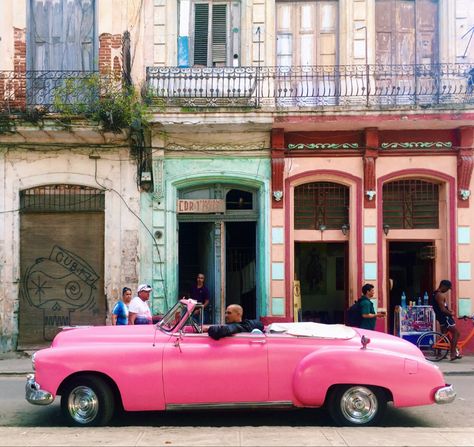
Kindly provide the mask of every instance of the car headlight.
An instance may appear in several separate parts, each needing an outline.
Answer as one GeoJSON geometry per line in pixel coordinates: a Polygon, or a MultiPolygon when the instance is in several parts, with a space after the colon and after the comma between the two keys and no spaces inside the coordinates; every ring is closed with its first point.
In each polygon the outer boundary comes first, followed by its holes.
{"type": "Polygon", "coordinates": [[[35,370],[35,361],[36,353],[37,352],[33,353],[31,358],[32,364],[32,368],[34,372],[35,370]]]}

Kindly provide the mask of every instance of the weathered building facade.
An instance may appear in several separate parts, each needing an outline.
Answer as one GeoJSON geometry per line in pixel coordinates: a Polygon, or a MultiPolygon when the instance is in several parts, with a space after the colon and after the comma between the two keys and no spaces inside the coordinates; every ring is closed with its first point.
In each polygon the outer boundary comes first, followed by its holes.
{"type": "MultiPolygon", "coordinates": [[[[471,312],[472,254],[470,234],[473,216],[470,198],[472,175],[474,46],[470,45],[474,22],[469,2],[438,0],[362,0],[211,2],[192,1],[166,2],[154,2],[153,59],[147,69],[148,86],[160,103],[158,131],[152,140],[155,167],[164,183],[154,186],[163,196],[157,220],[173,257],[165,275],[172,285],[171,301],[192,273],[180,245],[189,232],[199,239],[188,227],[215,218],[188,209],[199,202],[184,202],[188,208],[179,209],[181,198],[224,198],[212,178],[217,173],[218,183],[237,189],[242,200],[247,188],[239,188],[225,149],[256,162],[234,140],[261,138],[256,129],[270,133],[263,148],[269,152],[271,177],[266,199],[257,204],[269,218],[256,224],[264,226],[255,243],[258,252],[270,248],[257,263],[256,307],[251,307],[242,295],[222,296],[231,284],[246,281],[245,264],[237,272],[230,269],[231,246],[211,244],[198,250],[201,261],[194,263],[194,269],[204,270],[213,283],[217,318],[226,302],[240,302],[266,320],[291,320],[297,317],[314,321],[343,322],[345,309],[359,296],[362,283],[374,283],[377,291],[376,305],[389,311],[387,320],[378,322],[380,330],[393,332],[394,312],[404,291],[411,301],[433,291],[440,280],[448,277],[454,284],[451,304],[459,316],[471,312]],[[203,186],[171,192],[164,186],[173,176],[166,166],[191,166],[182,170],[183,178],[198,168],[203,186]],[[215,264],[205,264],[209,255],[215,264]]],[[[214,241],[233,228],[225,222],[214,231],[214,241]]]]}
{"type": "Polygon", "coordinates": [[[121,77],[124,63],[124,31],[133,28],[138,10],[130,1],[53,1],[29,0],[25,1],[4,1],[0,6],[0,117],[0,169],[2,181],[0,192],[0,351],[30,348],[50,342],[61,326],[97,324],[106,324],[109,320],[110,309],[119,296],[124,285],[135,286],[139,280],[140,236],[139,208],[140,195],[136,180],[137,162],[131,155],[127,130],[111,132],[89,120],[58,115],[56,102],[70,82],[69,101],[82,104],[81,82],[94,73],[104,77],[116,73],[121,77]]]}

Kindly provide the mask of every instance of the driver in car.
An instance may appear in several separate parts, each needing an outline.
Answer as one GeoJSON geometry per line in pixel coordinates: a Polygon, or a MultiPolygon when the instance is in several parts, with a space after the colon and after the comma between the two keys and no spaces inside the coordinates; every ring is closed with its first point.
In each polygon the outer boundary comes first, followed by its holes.
{"type": "Polygon", "coordinates": [[[243,319],[243,308],[237,304],[230,304],[225,311],[225,325],[212,325],[203,327],[203,332],[208,332],[209,336],[215,340],[241,332],[252,332],[255,328],[263,332],[264,328],[263,323],[257,320],[253,320],[243,319]]]}

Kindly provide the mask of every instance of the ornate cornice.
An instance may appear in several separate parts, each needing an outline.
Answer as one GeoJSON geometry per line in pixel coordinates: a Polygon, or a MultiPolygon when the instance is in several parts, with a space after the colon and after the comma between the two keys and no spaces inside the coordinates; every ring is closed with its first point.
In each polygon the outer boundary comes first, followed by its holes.
{"type": "Polygon", "coordinates": [[[359,147],[358,143],[342,143],[338,144],[334,143],[311,143],[309,144],[298,143],[294,144],[288,144],[288,150],[309,149],[323,150],[330,149],[328,150],[339,149],[358,149],[359,147]]]}
{"type": "Polygon", "coordinates": [[[433,148],[440,149],[452,148],[452,142],[392,142],[390,143],[382,143],[381,146],[382,149],[429,149],[433,148]]]}
{"type": "Polygon", "coordinates": [[[269,148],[265,148],[265,142],[261,142],[257,143],[236,144],[230,143],[222,143],[198,144],[194,143],[187,146],[171,143],[173,144],[168,144],[165,148],[165,150],[176,151],[201,151],[205,152],[214,151],[262,151],[269,148]]]}

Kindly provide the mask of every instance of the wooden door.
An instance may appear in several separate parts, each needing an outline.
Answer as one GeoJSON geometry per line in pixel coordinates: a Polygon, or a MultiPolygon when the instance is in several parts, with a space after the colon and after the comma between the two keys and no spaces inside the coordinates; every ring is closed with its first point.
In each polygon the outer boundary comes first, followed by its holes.
{"type": "Polygon", "coordinates": [[[21,279],[19,317],[19,345],[23,348],[47,344],[60,331],[59,326],[80,325],[105,325],[106,309],[104,290],[104,212],[45,213],[35,212],[21,214],[20,231],[20,251],[21,279]]]}
{"type": "Polygon", "coordinates": [[[377,0],[375,5],[376,29],[376,63],[378,67],[376,76],[377,88],[381,95],[381,100],[390,103],[407,103],[432,101],[437,92],[437,67],[439,50],[438,37],[438,0],[377,0]]]}
{"type": "Polygon", "coordinates": [[[280,98],[294,98],[301,103],[313,103],[317,99],[334,98],[336,85],[333,66],[337,65],[337,45],[338,1],[297,1],[295,2],[276,2],[277,58],[277,66],[281,67],[279,75],[279,91],[284,93],[280,98]],[[288,67],[293,67],[293,74],[290,74],[288,67]]]}
{"type": "Polygon", "coordinates": [[[29,0],[29,32],[27,44],[27,69],[36,72],[29,79],[27,98],[28,104],[34,105],[39,104],[50,105],[54,103],[54,90],[62,85],[66,77],[70,76],[78,78],[81,73],[67,74],[68,71],[86,72],[93,71],[97,65],[97,45],[95,17],[95,0],[29,0]],[[57,73],[46,73],[53,70],[57,73]]]}

